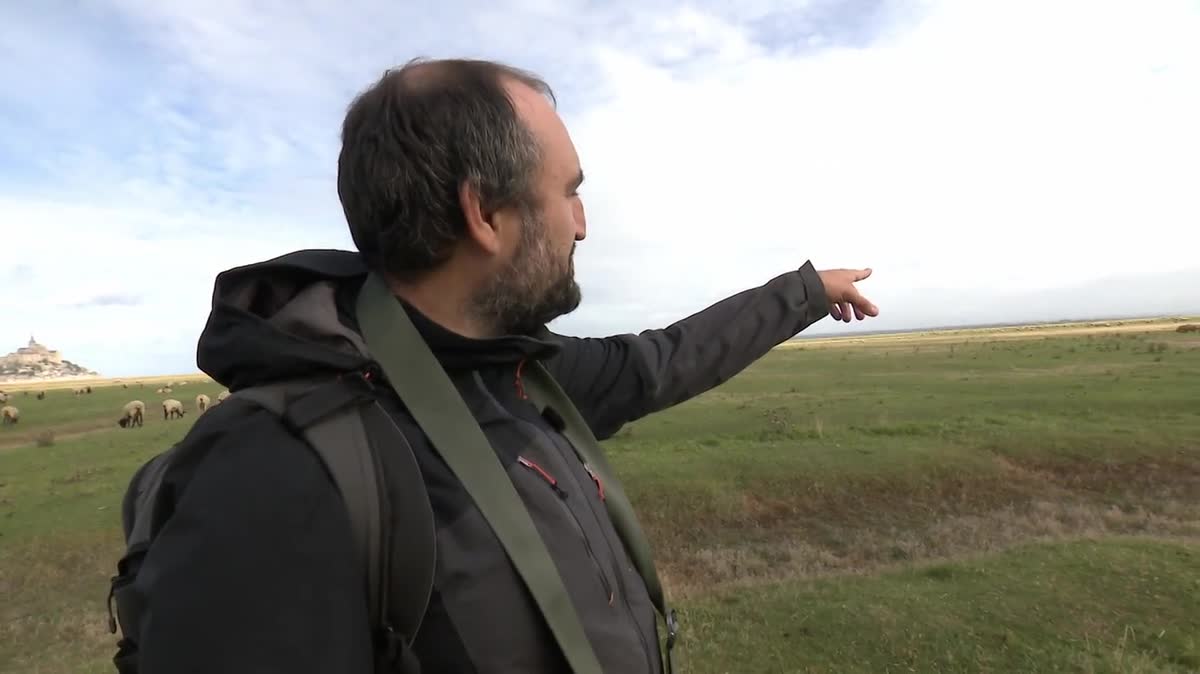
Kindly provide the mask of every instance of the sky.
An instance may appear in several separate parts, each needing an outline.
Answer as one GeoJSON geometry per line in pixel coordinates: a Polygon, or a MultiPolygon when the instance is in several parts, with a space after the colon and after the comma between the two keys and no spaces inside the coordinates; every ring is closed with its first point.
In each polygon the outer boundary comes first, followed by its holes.
{"type": "Polygon", "coordinates": [[[213,277],[221,270],[304,248],[353,248],[335,191],[338,132],[347,104],[385,70],[417,56],[491,58],[535,71],[550,81],[588,177],[582,192],[590,229],[575,258],[584,304],[550,327],[564,333],[598,336],[658,328],[811,261],[818,268],[871,267],[874,275],[859,287],[880,308],[880,317],[848,325],[825,318],[803,335],[962,324],[1200,312],[1200,3],[1192,1],[929,1],[732,0],[674,1],[519,0],[478,2],[153,0],[0,2],[0,354],[25,344],[30,336],[106,376],[195,372],[195,344],[210,309],[213,277]]]}

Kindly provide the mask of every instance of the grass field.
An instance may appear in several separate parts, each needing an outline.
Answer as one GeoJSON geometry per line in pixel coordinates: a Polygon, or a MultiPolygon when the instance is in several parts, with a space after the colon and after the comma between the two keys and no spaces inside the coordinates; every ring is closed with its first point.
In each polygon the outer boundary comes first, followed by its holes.
{"type": "MultiPolygon", "coordinates": [[[[681,672],[1200,672],[1200,336],[1145,322],[1133,326],[937,334],[788,344],[719,389],[627,428],[605,444],[656,546],[662,576],[681,613],[684,631],[677,658],[681,672]]],[[[114,422],[133,390],[97,386],[90,397],[49,389],[46,401],[15,395],[23,414],[19,427],[0,427],[0,616],[0,672],[113,672],[104,600],[121,546],[117,509],[128,477],[137,465],[181,436],[194,418],[192,397],[221,388],[198,380],[173,392],[190,410],[186,420],[163,421],[149,377],[139,395],[149,406],[145,428],[123,432],[114,422]],[[47,429],[57,433],[52,445],[32,444],[47,429]]]]}

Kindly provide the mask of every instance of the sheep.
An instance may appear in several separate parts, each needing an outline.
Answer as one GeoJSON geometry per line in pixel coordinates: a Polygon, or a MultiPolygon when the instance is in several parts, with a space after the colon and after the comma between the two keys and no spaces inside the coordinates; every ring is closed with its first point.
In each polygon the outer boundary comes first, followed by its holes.
{"type": "Polygon", "coordinates": [[[3,391],[0,391],[0,403],[4,403],[8,402],[8,394],[3,391]]]}
{"type": "Polygon", "coordinates": [[[209,406],[211,401],[208,395],[202,394],[198,394],[195,399],[197,409],[200,414],[204,413],[209,406]]]}
{"type": "Polygon", "coordinates": [[[39,400],[44,400],[45,396],[45,392],[43,389],[41,392],[40,390],[36,397],[39,400]]]}
{"type": "Polygon", "coordinates": [[[181,401],[171,398],[163,400],[162,404],[164,419],[170,419],[177,416],[181,418],[186,414],[181,401]]]}
{"type": "Polygon", "coordinates": [[[17,424],[19,420],[19,410],[14,406],[8,405],[0,409],[0,425],[17,424]]]}
{"type": "Polygon", "coordinates": [[[161,394],[168,394],[172,393],[172,389],[169,387],[163,387],[156,390],[156,393],[161,394]]]}
{"type": "Polygon", "coordinates": [[[143,426],[145,404],[139,400],[134,400],[127,403],[123,406],[123,414],[117,423],[122,428],[131,428],[134,426],[143,426]]]}
{"type": "Polygon", "coordinates": [[[227,398],[228,398],[230,394],[228,390],[223,390],[217,397],[218,402],[223,402],[227,398]]]}

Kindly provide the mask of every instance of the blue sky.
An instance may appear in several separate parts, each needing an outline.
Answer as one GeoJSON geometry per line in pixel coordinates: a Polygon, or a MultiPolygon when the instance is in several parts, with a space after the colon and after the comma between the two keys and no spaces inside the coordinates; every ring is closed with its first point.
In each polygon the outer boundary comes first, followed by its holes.
{"type": "Polygon", "coordinates": [[[207,317],[213,276],[220,270],[304,247],[351,247],[333,185],[341,115],[354,94],[391,66],[418,55],[494,57],[538,72],[550,80],[585,166],[589,235],[576,256],[585,304],[554,327],[567,333],[600,335],[658,327],[812,259],[818,267],[872,266],[876,275],[862,286],[884,314],[862,325],[817,324],[811,333],[1105,315],[1200,312],[1200,86],[1200,4],[1193,2],[772,1],[616,2],[562,0],[402,3],[386,0],[276,2],[111,0],[103,2],[0,3],[0,207],[0,353],[21,345],[31,335],[108,376],[194,371],[195,340],[207,317]]]}

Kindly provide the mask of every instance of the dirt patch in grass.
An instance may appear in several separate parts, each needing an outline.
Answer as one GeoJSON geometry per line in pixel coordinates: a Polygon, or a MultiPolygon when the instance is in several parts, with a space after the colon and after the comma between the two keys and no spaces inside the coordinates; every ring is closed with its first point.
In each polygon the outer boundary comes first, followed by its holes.
{"type": "Polygon", "coordinates": [[[1029,541],[1057,541],[1117,534],[1200,539],[1200,457],[1200,453],[1140,461],[1108,462],[1064,460],[1029,460],[996,455],[997,475],[932,475],[926,480],[853,479],[837,484],[795,481],[791,489],[775,485],[745,489],[740,495],[740,508],[700,523],[671,517],[667,508],[642,508],[643,518],[653,538],[662,573],[672,592],[685,597],[712,591],[714,587],[751,585],[798,577],[875,572],[892,565],[1001,550],[1029,541]]]}

